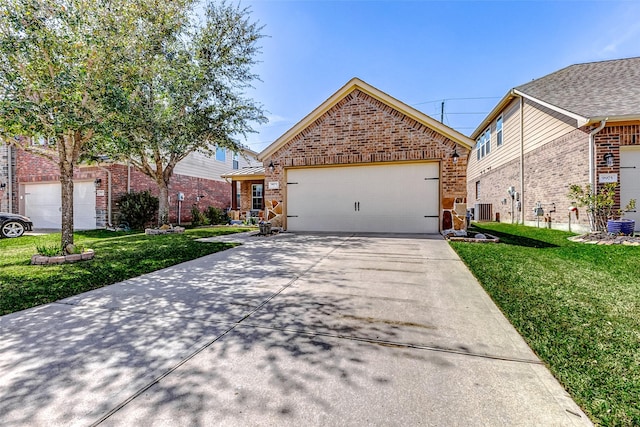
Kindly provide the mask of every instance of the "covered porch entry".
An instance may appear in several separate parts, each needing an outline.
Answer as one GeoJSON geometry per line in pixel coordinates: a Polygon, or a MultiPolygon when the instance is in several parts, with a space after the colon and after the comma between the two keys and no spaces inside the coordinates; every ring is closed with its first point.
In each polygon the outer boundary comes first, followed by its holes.
{"type": "Polygon", "coordinates": [[[221,176],[231,184],[232,193],[231,198],[231,208],[228,214],[231,219],[255,223],[259,222],[265,218],[264,209],[264,196],[265,168],[261,166],[257,167],[246,167],[221,176]]]}

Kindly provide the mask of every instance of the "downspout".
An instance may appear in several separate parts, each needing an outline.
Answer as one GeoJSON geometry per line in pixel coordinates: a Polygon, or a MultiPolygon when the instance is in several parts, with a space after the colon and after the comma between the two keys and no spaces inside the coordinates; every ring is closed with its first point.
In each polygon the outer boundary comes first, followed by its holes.
{"type": "Polygon", "coordinates": [[[130,193],[131,191],[131,165],[129,159],[127,162],[127,193],[130,193]]]}
{"type": "Polygon", "coordinates": [[[524,184],[525,186],[524,173],[525,169],[524,168],[524,112],[523,97],[518,95],[520,100],[520,190],[520,204],[519,204],[521,220],[521,224],[524,225],[525,223],[524,195],[525,191],[524,184]]]}
{"type": "Polygon", "coordinates": [[[12,165],[13,163],[11,150],[12,146],[9,144],[7,144],[7,150],[8,168],[7,177],[8,181],[7,185],[8,189],[8,211],[13,214],[13,182],[12,165]]]}
{"type": "Polygon", "coordinates": [[[591,189],[592,194],[596,195],[595,162],[595,158],[594,160],[595,152],[595,140],[594,136],[604,128],[608,119],[607,117],[600,122],[600,125],[589,133],[589,182],[591,189]]]}
{"type": "Polygon", "coordinates": [[[99,165],[97,167],[107,173],[108,185],[107,193],[108,215],[107,225],[110,226],[112,225],[112,179],[110,170],[106,168],[99,165]]]}

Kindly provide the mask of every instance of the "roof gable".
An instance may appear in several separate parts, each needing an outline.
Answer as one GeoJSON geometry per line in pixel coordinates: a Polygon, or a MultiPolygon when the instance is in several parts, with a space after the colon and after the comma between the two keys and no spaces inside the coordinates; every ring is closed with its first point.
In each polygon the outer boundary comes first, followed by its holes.
{"type": "Polygon", "coordinates": [[[357,78],[353,78],[344,86],[265,149],[258,156],[259,160],[264,160],[305,130],[312,125],[327,112],[354,91],[358,90],[366,94],[395,110],[411,118],[421,124],[433,130],[459,144],[470,149],[473,142],[469,138],[449,127],[437,121],[423,113],[392,97],[357,78]]]}

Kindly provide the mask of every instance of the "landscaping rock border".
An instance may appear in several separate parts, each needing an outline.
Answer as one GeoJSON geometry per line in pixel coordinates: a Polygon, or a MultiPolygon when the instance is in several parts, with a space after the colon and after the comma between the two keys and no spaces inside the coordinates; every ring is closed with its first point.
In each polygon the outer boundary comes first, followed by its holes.
{"type": "Polygon", "coordinates": [[[184,233],[186,228],[177,226],[178,227],[174,227],[165,229],[151,229],[149,228],[145,229],[145,234],[150,235],[160,235],[178,233],[184,233]]]}
{"type": "Polygon", "coordinates": [[[589,233],[577,236],[573,236],[568,238],[570,241],[587,244],[608,245],[640,246],[640,236],[614,235],[603,232],[599,232],[595,233],[589,233]]]}
{"type": "Polygon", "coordinates": [[[487,233],[467,232],[473,235],[462,236],[455,232],[451,232],[449,233],[445,233],[444,236],[447,240],[452,241],[457,241],[477,243],[497,243],[501,240],[497,237],[487,233]],[[475,235],[483,235],[485,238],[476,238],[475,235]]]}
{"type": "Polygon", "coordinates": [[[93,259],[95,255],[95,250],[89,249],[81,253],[49,257],[37,254],[32,256],[31,261],[31,265],[53,265],[58,264],[71,263],[93,259]]]}

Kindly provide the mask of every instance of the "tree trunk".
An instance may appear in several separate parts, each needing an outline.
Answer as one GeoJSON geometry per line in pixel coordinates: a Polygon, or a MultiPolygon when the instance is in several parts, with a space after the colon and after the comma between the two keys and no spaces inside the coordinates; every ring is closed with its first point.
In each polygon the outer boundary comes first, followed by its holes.
{"type": "Polygon", "coordinates": [[[73,229],[74,231],[73,198],[74,192],[73,173],[74,169],[73,164],[67,162],[61,161],[60,165],[61,197],[61,224],[62,228],[61,245],[63,251],[69,244],[73,244],[74,240],[73,229]]]}
{"type": "Polygon", "coordinates": [[[168,184],[162,180],[158,180],[157,182],[159,190],[159,224],[161,225],[169,223],[169,204],[168,197],[169,193],[168,188],[168,184]]]}

